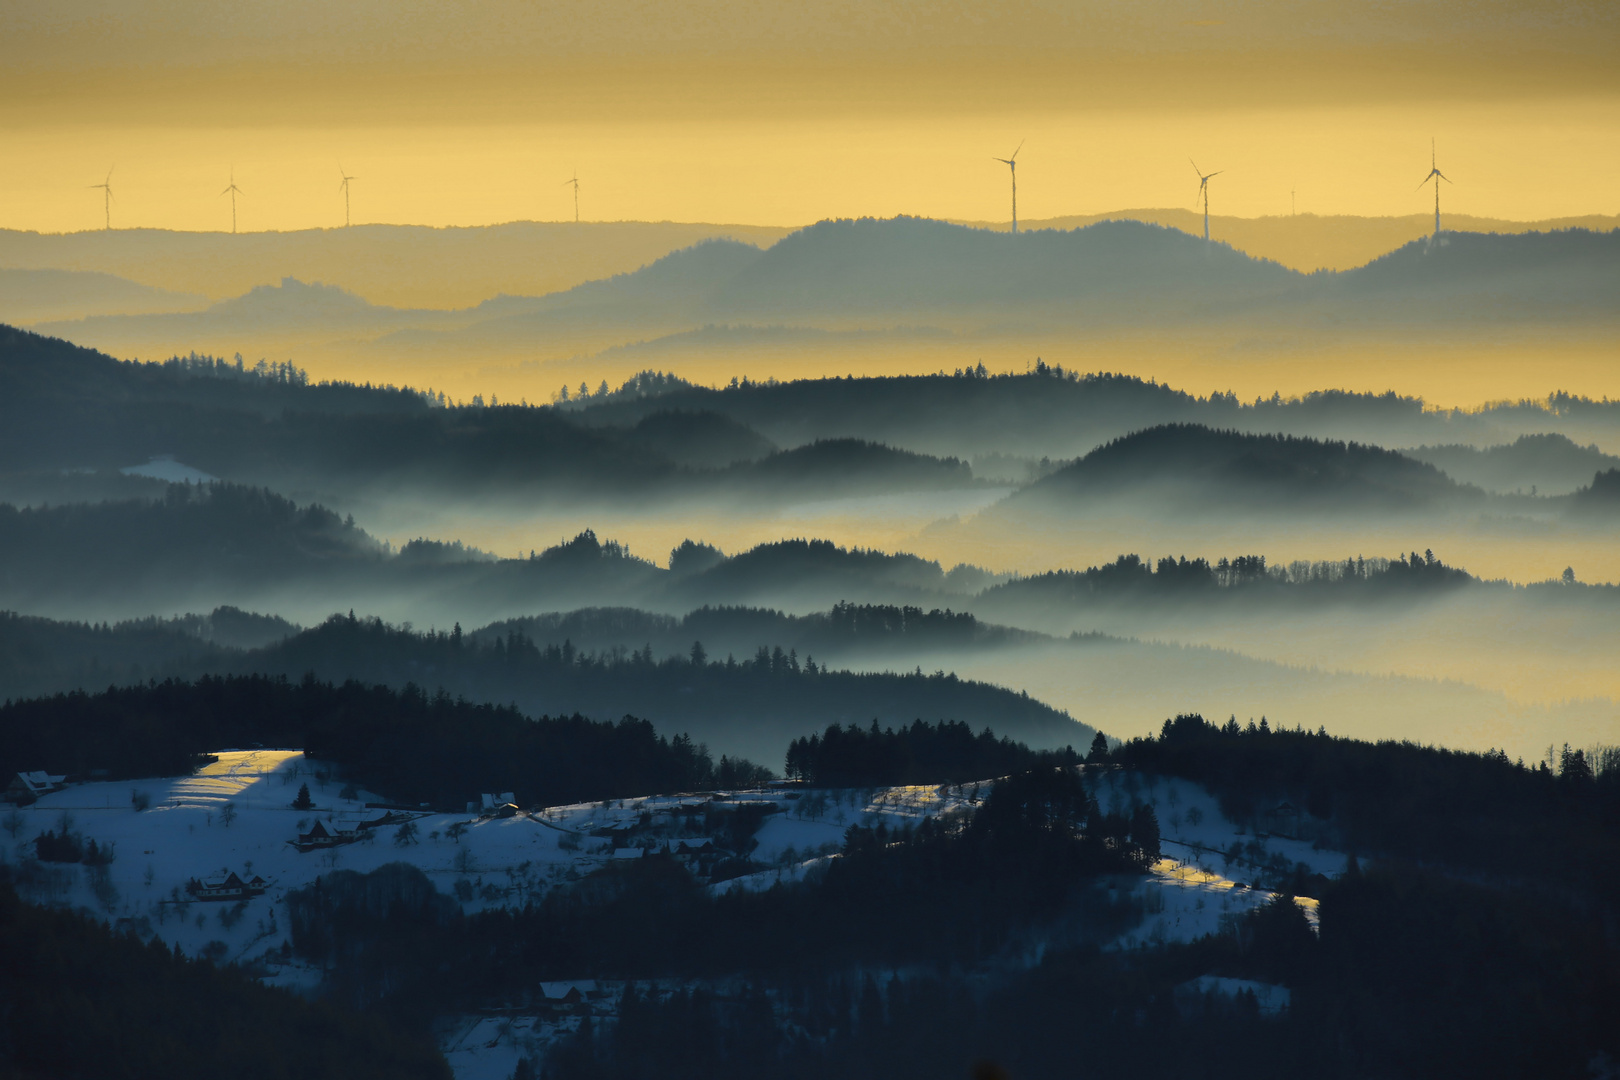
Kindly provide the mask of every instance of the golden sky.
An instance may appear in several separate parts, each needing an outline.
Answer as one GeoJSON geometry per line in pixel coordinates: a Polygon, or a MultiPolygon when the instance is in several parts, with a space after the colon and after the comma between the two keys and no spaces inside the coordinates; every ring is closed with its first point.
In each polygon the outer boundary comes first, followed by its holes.
{"type": "Polygon", "coordinates": [[[1438,137],[1446,207],[1469,214],[1524,220],[1620,211],[1620,6],[1611,2],[1170,0],[781,2],[464,0],[455,2],[4,0],[0,15],[0,227],[70,231],[102,224],[101,179],[112,165],[114,226],[229,229],[229,203],[220,196],[234,167],[244,231],[341,225],[338,162],[354,176],[354,220],[442,225],[572,217],[571,174],[580,172],[582,217],[794,225],[834,216],[915,214],[994,221],[1007,215],[1006,157],[1020,141],[1019,213],[1029,219],[1148,206],[1191,206],[1197,185],[1187,159],[1225,173],[1212,182],[1212,209],[1248,217],[1299,212],[1394,215],[1426,210],[1429,137],[1438,137]]]}

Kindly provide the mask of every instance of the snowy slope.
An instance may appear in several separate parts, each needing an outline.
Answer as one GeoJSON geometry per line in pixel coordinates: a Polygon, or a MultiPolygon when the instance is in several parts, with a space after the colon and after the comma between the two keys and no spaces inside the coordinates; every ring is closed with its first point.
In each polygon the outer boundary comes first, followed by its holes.
{"type": "MultiPolygon", "coordinates": [[[[681,842],[700,843],[705,814],[754,804],[768,810],[749,858],[759,871],[710,886],[714,891],[767,888],[779,881],[801,880],[836,856],[848,826],[883,821],[891,827],[970,810],[991,785],[830,790],[777,787],[754,791],[656,797],[557,807],[505,816],[399,813],[392,824],[362,832],[366,839],[328,850],[300,852],[289,843],[319,820],[340,831],[383,816],[376,795],[351,790],[297,750],[221,750],[216,761],[189,777],[85,784],[47,795],[31,806],[0,816],[8,835],[0,853],[14,865],[24,894],[35,901],[80,907],[141,933],[156,933],[187,952],[265,964],[269,983],[313,989],[319,974],[281,956],[284,934],[277,908],[287,893],[336,868],[366,872],[399,860],[415,865],[467,911],[519,905],[591,872],[637,848],[675,852],[681,842]],[[82,865],[37,863],[32,857],[35,836],[64,826],[116,854],[103,874],[82,865]],[[185,892],[188,880],[218,878],[228,871],[268,879],[266,894],[246,901],[196,901],[185,892]],[[307,784],[315,807],[301,812],[290,807],[301,784],[307,784]],[[414,827],[414,838],[400,836],[402,820],[414,827]]],[[[1121,882],[1142,897],[1148,916],[1114,942],[1116,949],[1191,939],[1219,930],[1222,920],[1264,903],[1271,894],[1249,886],[1261,871],[1300,863],[1327,875],[1343,873],[1346,856],[1294,838],[1253,835],[1224,817],[1211,794],[1190,782],[1141,777],[1106,768],[1083,767],[1102,807],[1127,812],[1140,801],[1154,805],[1162,826],[1164,859],[1146,876],[1121,882]]],[[[562,1013],[548,1018],[466,1017],[443,1046],[461,1078],[506,1077],[521,1053],[534,1053],[578,1022],[562,1013]]],[[[608,1016],[619,993],[604,983],[588,1010],[608,1016]]],[[[1036,941],[1015,963],[1037,963],[1045,945],[1036,941]]],[[[692,860],[706,871],[722,854],[692,860]]],[[[1314,900],[1299,901],[1314,922],[1314,900]]]]}

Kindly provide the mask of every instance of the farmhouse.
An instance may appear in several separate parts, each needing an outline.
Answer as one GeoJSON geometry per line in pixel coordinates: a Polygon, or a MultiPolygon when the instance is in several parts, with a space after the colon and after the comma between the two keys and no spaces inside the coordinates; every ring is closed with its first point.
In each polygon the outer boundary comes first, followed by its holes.
{"type": "Polygon", "coordinates": [[[38,770],[16,773],[6,788],[5,795],[6,800],[19,805],[25,805],[33,802],[41,796],[61,789],[66,786],[67,775],[55,775],[38,770]]]}
{"type": "Polygon", "coordinates": [[[553,1006],[572,1006],[584,1003],[586,999],[601,996],[596,980],[568,980],[564,981],[543,981],[538,985],[545,1004],[553,1006]]]}
{"type": "Polygon", "coordinates": [[[300,833],[297,841],[287,841],[297,850],[301,852],[335,847],[354,842],[360,837],[357,831],[329,829],[324,822],[317,820],[312,828],[307,833],[300,833]]]}
{"type": "Polygon", "coordinates": [[[264,894],[267,884],[266,880],[257,875],[245,881],[233,870],[220,880],[204,882],[193,877],[186,885],[186,891],[195,899],[201,901],[216,901],[246,899],[264,894]]]}

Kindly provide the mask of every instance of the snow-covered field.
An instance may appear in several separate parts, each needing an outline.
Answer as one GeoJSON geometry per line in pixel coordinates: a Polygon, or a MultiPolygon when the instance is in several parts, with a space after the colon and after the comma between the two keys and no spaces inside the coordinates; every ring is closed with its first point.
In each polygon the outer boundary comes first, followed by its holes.
{"type": "MultiPolygon", "coordinates": [[[[283,958],[278,906],[288,893],[337,868],[365,872],[399,860],[415,865],[467,911],[521,904],[640,849],[675,852],[704,844],[703,821],[753,803],[766,812],[749,859],[757,871],[711,886],[715,890],[768,887],[777,881],[799,879],[836,853],[850,824],[885,822],[892,827],[970,808],[989,785],[828,790],[774,788],[744,792],[641,798],[496,815],[400,813],[384,827],[357,829],[388,812],[364,805],[382,799],[347,787],[297,750],[223,750],[216,761],[190,777],[76,785],[1,816],[8,842],[0,848],[35,901],[81,907],[119,925],[157,934],[189,953],[265,963],[271,983],[312,988],[317,974],[283,958]],[[35,837],[65,827],[115,856],[105,868],[32,861],[35,837]],[[219,880],[229,873],[265,879],[265,894],[245,900],[197,901],[186,892],[189,880],[219,880]],[[290,843],[318,822],[363,839],[325,850],[299,851],[290,843]],[[304,783],[315,806],[301,811],[290,806],[304,783]]],[[[1260,865],[1305,864],[1316,872],[1341,874],[1346,857],[1296,839],[1253,835],[1224,817],[1212,796],[1195,784],[1086,769],[1103,808],[1127,810],[1139,801],[1154,804],[1161,823],[1164,859],[1134,885],[1150,914],[1115,947],[1190,940],[1219,929],[1221,919],[1264,902],[1270,894],[1248,886],[1260,865]]],[[[521,1049],[548,1042],[576,1020],[561,1013],[555,1018],[469,1017],[448,1037],[445,1049],[463,1078],[508,1076],[521,1049]]],[[[703,853],[689,859],[706,870],[721,856],[703,853]]],[[[591,1008],[608,1008],[606,990],[591,1008]]],[[[1314,920],[1314,902],[1300,902],[1314,920]]]]}

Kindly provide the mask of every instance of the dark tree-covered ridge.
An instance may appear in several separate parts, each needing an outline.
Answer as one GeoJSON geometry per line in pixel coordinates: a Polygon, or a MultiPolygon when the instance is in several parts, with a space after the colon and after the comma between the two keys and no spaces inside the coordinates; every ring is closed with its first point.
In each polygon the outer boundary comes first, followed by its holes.
{"type": "Polygon", "coordinates": [[[1443,866],[1471,868],[1506,877],[1552,879],[1581,887],[1612,906],[1620,902],[1620,752],[1610,749],[1593,762],[1582,749],[1566,749],[1553,764],[1512,762],[1501,752],[1475,753],[1395,741],[1369,742],[1309,732],[1239,724],[1235,718],[1217,726],[1194,714],[1166,720],[1159,735],[1130,739],[1112,751],[1110,761],[1147,772],[1183,777],[1211,788],[1234,820],[1248,820],[1285,801],[1333,828],[1336,847],[1365,854],[1417,859],[1443,866]]]}
{"type": "Polygon", "coordinates": [[[214,1080],[224,1071],[243,1080],[281,1080],[290,1076],[352,1080],[447,1080],[452,1073],[441,1055],[421,1034],[326,1004],[307,1001],[287,990],[263,986],[246,973],[181,956],[156,937],[144,943],[132,935],[119,934],[79,913],[31,906],[20,901],[7,879],[0,875],[0,985],[6,1007],[0,1011],[0,1072],[18,1079],[79,1076],[164,1077],[176,1080],[214,1080]]]}
{"type": "Polygon", "coordinates": [[[574,716],[529,718],[515,709],[426,694],[412,685],[400,690],[350,681],[337,686],[308,677],[299,681],[257,676],[204,677],[193,683],[178,680],[16,702],[0,706],[0,769],[7,773],[39,768],[80,775],[102,769],[113,779],[188,774],[208,751],[225,746],[268,745],[304,748],[310,756],[332,762],[352,782],[399,801],[458,807],[484,790],[512,790],[522,802],[552,804],[703,788],[713,782],[714,766],[706,751],[683,736],[661,738],[649,723],[629,717],[615,723],[574,716]]]}
{"type": "Polygon", "coordinates": [[[945,721],[931,725],[919,720],[907,727],[880,729],[875,722],[868,728],[832,725],[824,732],[795,739],[786,751],[785,776],[819,787],[867,787],[950,783],[976,781],[1041,767],[1072,766],[1081,760],[1071,747],[1053,751],[1036,751],[1005,736],[998,738],[988,727],[976,734],[967,724],[945,721]]]}

